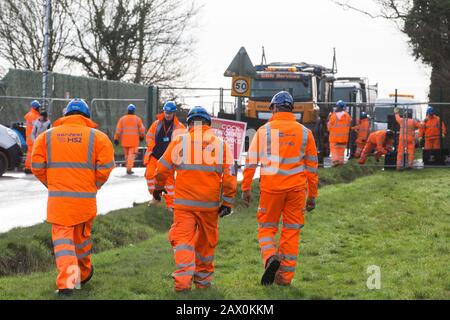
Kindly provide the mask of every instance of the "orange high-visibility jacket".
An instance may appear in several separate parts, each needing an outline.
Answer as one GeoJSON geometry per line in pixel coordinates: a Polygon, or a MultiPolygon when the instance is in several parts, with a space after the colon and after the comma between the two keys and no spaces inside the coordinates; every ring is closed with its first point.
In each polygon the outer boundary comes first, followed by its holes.
{"type": "MultiPolygon", "coordinates": [[[[164,119],[164,113],[157,114],[157,120],[153,122],[147,133],[146,138],[147,148],[144,161],[145,165],[147,163],[157,142],[155,140],[159,133],[163,129],[164,119]]],[[[183,132],[182,130],[186,127],[180,122],[175,115],[173,120],[174,124],[172,136],[172,142],[176,136],[183,132]]]]}
{"type": "Polygon", "coordinates": [[[415,131],[420,128],[420,123],[417,121],[413,119],[403,118],[397,113],[395,115],[396,120],[400,126],[400,135],[399,140],[401,144],[404,140],[406,138],[408,143],[413,143],[415,140],[415,131]]]}
{"type": "Polygon", "coordinates": [[[262,191],[273,193],[280,193],[292,190],[298,190],[307,189],[310,197],[317,197],[318,191],[318,164],[317,151],[313,135],[311,131],[297,122],[295,117],[292,113],[286,112],[281,112],[275,114],[267,124],[259,128],[250,145],[246,162],[246,168],[244,171],[244,179],[242,183],[242,190],[246,191],[250,190],[255,171],[258,163],[261,163],[261,172],[260,187],[262,191]]]}
{"type": "Polygon", "coordinates": [[[428,116],[421,124],[419,131],[419,137],[423,138],[425,135],[425,139],[430,140],[435,140],[440,139],[440,135],[446,136],[446,127],[444,123],[442,121],[442,133],[440,129],[441,123],[441,121],[439,116],[434,115],[433,117],[428,116]]]}
{"type": "Polygon", "coordinates": [[[332,113],[328,122],[327,126],[330,133],[329,140],[332,143],[348,143],[349,133],[352,121],[351,116],[347,112],[343,111],[342,115],[339,120],[336,112],[332,113]]]}
{"type": "Polygon", "coordinates": [[[32,159],[32,170],[34,174],[48,189],[47,222],[67,226],[73,226],[87,221],[95,217],[97,212],[96,199],[96,193],[107,180],[114,166],[114,150],[111,142],[105,134],[95,129],[96,124],[89,119],[79,115],[72,115],[60,119],[57,126],[50,129],[36,139],[33,150],[32,159]]]}
{"type": "Polygon", "coordinates": [[[193,211],[217,211],[221,203],[227,206],[232,207],[236,193],[237,185],[237,180],[232,152],[226,143],[215,135],[213,130],[208,126],[196,126],[189,129],[188,133],[179,135],[170,143],[165,153],[159,160],[155,177],[157,186],[164,186],[167,179],[175,169],[176,173],[174,204],[174,209],[193,211]]]}
{"type": "Polygon", "coordinates": [[[356,131],[357,131],[358,135],[357,139],[356,140],[357,143],[362,143],[366,141],[367,141],[370,131],[370,123],[369,119],[364,119],[360,120],[359,124],[351,128],[356,131]]]}
{"type": "Polygon", "coordinates": [[[380,130],[374,132],[369,135],[368,142],[369,143],[376,146],[376,152],[380,154],[386,154],[389,149],[393,146],[391,145],[393,141],[387,141],[386,138],[386,131],[384,130],[380,130]]]}
{"type": "MultiPolygon", "coordinates": [[[[33,144],[32,133],[34,125],[34,120],[35,122],[38,118],[39,120],[40,115],[39,111],[38,111],[33,108],[31,108],[29,112],[24,116],[24,118],[26,122],[26,143],[27,145],[31,145],[33,144]]],[[[31,152],[31,150],[28,151],[31,152]]]]}
{"type": "Polygon", "coordinates": [[[131,147],[139,147],[139,138],[144,138],[145,132],[145,127],[143,126],[142,119],[136,115],[132,114],[127,114],[119,119],[116,129],[114,140],[121,140],[121,145],[126,148],[131,147]]]}

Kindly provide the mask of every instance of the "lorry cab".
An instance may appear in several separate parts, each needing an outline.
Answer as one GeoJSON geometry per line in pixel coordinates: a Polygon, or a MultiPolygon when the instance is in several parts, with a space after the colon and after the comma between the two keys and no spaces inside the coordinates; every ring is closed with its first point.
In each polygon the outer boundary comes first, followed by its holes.
{"type": "MultiPolygon", "coordinates": [[[[373,130],[384,130],[388,129],[389,118],[394,117],[395,100],[395,96],[392,95],[388,98],[381,98],[376,100],[374,108],[374,113],[373,130]]],[[[421,121],[424,119],[424,109],[418,100],[414,100],[414,96],[410,95],[397,95],[397,106],[402,110],[411,110],[414,119],[421,121]]]]}
{"type": "Polygon", "coordinates": [[[21,140],[18,134],[13,130],[5,126],[0,125],[0,177],[8,170],[10,170],[20,166],[22,159],[22,147],[21,140]]]}

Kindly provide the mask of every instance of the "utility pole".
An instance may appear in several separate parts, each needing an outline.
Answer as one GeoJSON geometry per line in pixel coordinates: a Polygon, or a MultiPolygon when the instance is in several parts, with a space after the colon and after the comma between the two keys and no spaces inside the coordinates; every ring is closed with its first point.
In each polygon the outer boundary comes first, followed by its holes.
{"type": "Polygon", "coordinates": [[[51,19],[52,5],[51,0],[46,0],[44,6],[45,17],[44,18],[44,38],[43,57],[42,66],[43,64],[42,79],[42,111],[46,111],[47,107],[48,89],[48,78],[49,56],[49,51],[50,31],[51,19]]]}

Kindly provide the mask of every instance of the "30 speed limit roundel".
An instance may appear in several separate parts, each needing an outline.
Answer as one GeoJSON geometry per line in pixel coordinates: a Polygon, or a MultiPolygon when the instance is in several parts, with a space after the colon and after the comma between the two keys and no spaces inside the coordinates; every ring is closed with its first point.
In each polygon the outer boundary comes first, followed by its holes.
{"type": "Polygon", "coordinates": [[[232,86],[233,90],[233,95],[238,96],[249,96],[250,92],[250,79],[245,77],[235,77],[237,78],[233,78],[233,82],[232,86]]]}

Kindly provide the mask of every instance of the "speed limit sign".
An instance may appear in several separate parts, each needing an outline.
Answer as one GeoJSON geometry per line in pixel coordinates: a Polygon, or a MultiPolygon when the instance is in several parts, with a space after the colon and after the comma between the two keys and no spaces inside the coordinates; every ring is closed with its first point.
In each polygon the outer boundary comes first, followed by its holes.
{"type": "Polygon", "coordinates": [[[248,77],[233,77],[232,80],[232,96],[249,97],[250,95],[251,79],[248,77]]]}

